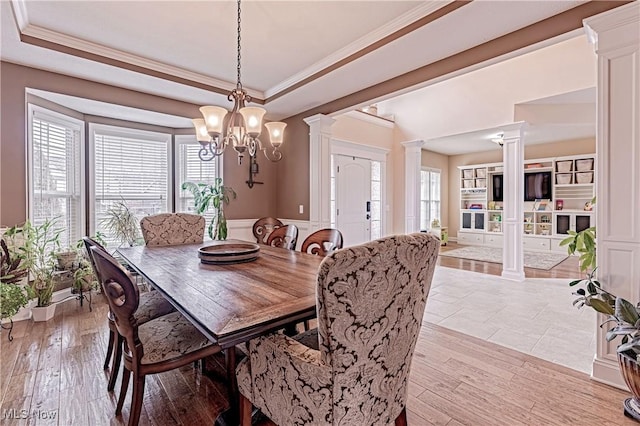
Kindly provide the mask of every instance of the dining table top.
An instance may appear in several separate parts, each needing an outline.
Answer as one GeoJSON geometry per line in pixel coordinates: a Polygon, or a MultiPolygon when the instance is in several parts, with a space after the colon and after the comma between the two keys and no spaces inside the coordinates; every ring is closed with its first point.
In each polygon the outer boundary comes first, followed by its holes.
{"type": "Polygon", "coordinates": [[[227,240],[226,242],[210,241],[198,244],[153,247],[137,246],[117,249],[118,253],[128,264],[148,281],[151,286],[161,293],[206,336],[224,349],[291,324],[315,317],[316,313],[316,293],[317,273],[322,257],[284,249],[261,245],[257,259],[249,262],[228,264],[202,264],[197,251],[202,247],[211,245],[245,243],[238,240],[227,240]]]}

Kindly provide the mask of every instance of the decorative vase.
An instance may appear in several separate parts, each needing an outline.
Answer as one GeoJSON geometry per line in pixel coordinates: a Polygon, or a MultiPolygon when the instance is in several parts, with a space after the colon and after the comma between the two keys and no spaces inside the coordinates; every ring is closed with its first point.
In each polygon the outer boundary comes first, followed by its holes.
{"type": "Polygon", "coordinates": [[[33,321],[38,322],[47,321],[54,317],[56,305],[52,303],[50,305],[43,307],[32,307],[32,315],[33,321]]]}
{"type": "Polygon", "coordinates": [[[628,352],[622,353],[618,352],[617,355],[621,373],[626,383],[633,395],[633,398],[627,398],[624,402],[624,415],[640,422],[640,367],[633,352],[628,352]]]}

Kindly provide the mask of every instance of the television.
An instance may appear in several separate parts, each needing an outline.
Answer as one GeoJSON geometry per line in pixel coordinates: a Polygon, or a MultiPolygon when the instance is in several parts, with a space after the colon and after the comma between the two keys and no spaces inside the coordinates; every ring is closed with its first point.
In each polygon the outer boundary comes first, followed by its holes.
{"type": "MultiPolygon", "coordinates": [[[[543,172],[532,172],[524,174],[524,201],[534,201],[537,199],[552,199],[552,172],[548,171],[543,172]]],[[[504,178],[502,174],[492,174],[492,201],[504,201],[504,178]]]]}
{"type": "Polygon", "coordinates": [[[542,172],[533,172],[524,174],[524,201],[534,201],[537,199],[545,199],[552,200],[552,173],[549,171],[544,171],[542,172]]]}

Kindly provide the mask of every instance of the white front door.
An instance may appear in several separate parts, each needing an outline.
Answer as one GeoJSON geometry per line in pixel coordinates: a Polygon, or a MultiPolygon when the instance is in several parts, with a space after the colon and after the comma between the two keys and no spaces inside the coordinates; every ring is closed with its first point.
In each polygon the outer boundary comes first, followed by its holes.
{"type": "Polygon", "coordinates": [[[335,173],[336,209],[336,227],[343,234],[344,246],[352,246],[366,242],[371,239],[370,221],[371,217],[371,160],[341,155],[335,155],[334,160],[335,173]]]}

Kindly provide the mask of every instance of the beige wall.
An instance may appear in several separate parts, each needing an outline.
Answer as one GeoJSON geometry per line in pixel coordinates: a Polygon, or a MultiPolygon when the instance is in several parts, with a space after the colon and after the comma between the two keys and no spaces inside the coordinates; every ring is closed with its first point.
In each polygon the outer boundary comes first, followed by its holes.
{"type": "MultiPolygon", "coordinates": [[[[156,96],[31,68],[0,61],[0,83],[1,103],[0,126],[0,225],[7,226],[23,222],[26,218],[27,196],[26,166],[27,114],[26,88],[39,89],[68,95],[190,118],[199,116],[198,105],[156,96]]],[[[245,183],[248,177],[248,163],[238,167],[235,152],[231,150],[225,155],[224,166],[224,182],[235,189],[238,194],[238,199],[232,202],[226,211],[229,219],[252,218],[276,214],[276,177],[277,165],[268,161],[259,155],[260,173],[256,179],[266,183],[249,189],[245,183]]]]}
{"type": "Polygon", "coordinates": [[[427,167],[440,170],[441,172],[441,226],[445,227],[448,226],[449,220],[449,156],[422,149],[421,155],[421,163],[422,167],[427,167]]]}
{"type": "Polygon", "coordinates": [[[287,123],[285,131],[285,142],[282,147],[283,158],[278,164],[276,179],[277,192],[276,211],[277,217],[281,218],[301,220],[309,220],[309,127],[303,120],[303,116],[296,116],[283,121],[287,123]],[[300,215],[298,205],[303,205],[304,213],[300,215]]]}
{"type": "MultiPolygon", "coordinates": [[[[459,229],[460,209],[460,176],[458,168],[460,166],[489,163],[499,163],[503,161],[501,149],[489,151],[469,154],[449,156],[449,215],[448,219],[450,236],[456,237],[459,229]]],[[[531,159],[546,158],[595,153],[595,138],[572,140],[543,144],[525,146],[525,160],[531,159]]]]}

